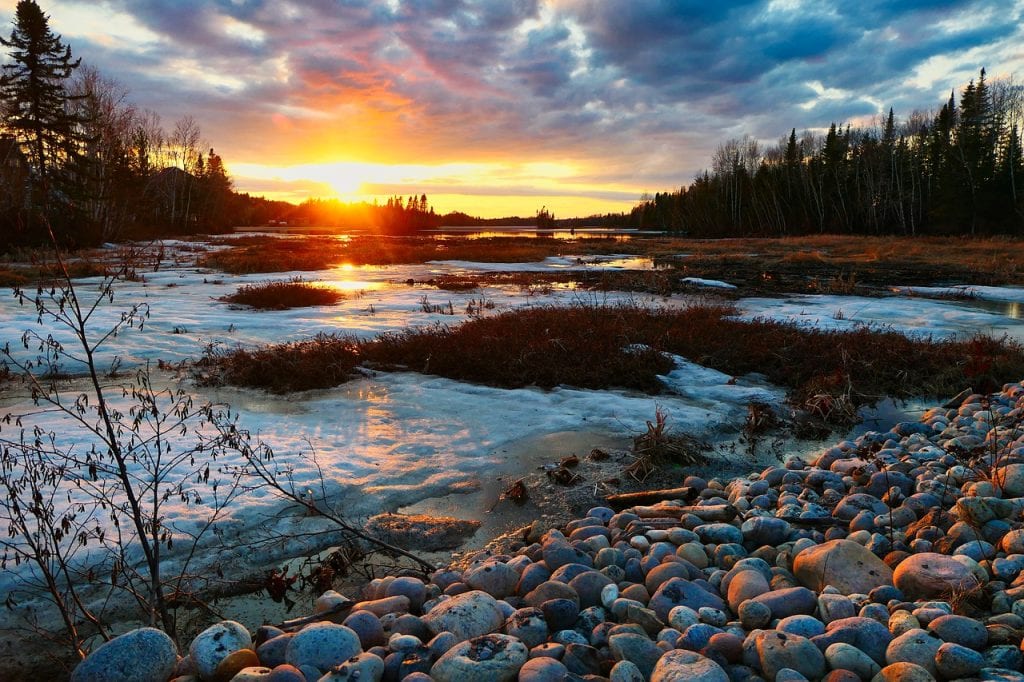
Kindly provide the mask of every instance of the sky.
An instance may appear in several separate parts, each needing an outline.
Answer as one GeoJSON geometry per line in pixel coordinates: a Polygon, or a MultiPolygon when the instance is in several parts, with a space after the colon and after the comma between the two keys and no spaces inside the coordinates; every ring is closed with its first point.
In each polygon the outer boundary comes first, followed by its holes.
{"type": "MultiPolygon", "coordinates": [[[[986,66],[990,78],[1024,76],[1024,0],[864,0],[852,3],[820,0],[38,0],[75,55],[125,86],[131,103],[157,112],[168,130],[181,116],[192,115],[207,141],[222,156],[238,190],[296,202],[314,196],[366,200],[425,193],[438,212],[457,210],[487,217],[533,214],[544,205],[560,217],[628,210],[646,193],[678,189],[707,167],[718,143],[748,134],[770,145],[795,128],[820,131],[833,122],[867,123],[893,106],[898,117],[933,109],[986,66]]],[[[0,0],[0,31],[7,36],[17,0],[0,0]]]]}

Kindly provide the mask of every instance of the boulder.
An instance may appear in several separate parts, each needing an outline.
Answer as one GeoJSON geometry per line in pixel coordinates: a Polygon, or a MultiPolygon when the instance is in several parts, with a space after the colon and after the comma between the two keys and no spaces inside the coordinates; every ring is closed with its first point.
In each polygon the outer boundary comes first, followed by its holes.
{"type": "Polygon", "coordinates": [[[842,594],[866,594],[876,587],[893,584],[893,571],[883,561],[862,545],[845,539],[839,539],[824,543],[802,551],[795,558],[793,572],[799,583],[819,593],[827,584],[835,587],[842,594]]]}

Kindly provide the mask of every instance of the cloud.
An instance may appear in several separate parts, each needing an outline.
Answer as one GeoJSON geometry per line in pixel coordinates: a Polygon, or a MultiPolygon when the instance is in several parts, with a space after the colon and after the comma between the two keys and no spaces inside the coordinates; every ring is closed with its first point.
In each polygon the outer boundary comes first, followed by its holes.
{"type": "MultiPolygon", "coordinates": [[[[818,128],[896,108],[897,115],[933,108],[985,64],[991,73],[1024,71],[1024,3],[998,0],[932,0],[841,2],[834,0],[600,0],[104,0],[97,5],[76,0],[48,0],[44,7],[77,55],[129,86],[134,103],[159,111],[167,122],[191,113],[226,160],[253,163],[313,163],[335,159],[404,163],[569,161],[601,197],[678,187],[707,165],[718,142],[748,133],[762,140],[776,140],[790,129],[818,128]]],[[[11,15],[14,0],[0,0],[0,9],[11,15]]]]}

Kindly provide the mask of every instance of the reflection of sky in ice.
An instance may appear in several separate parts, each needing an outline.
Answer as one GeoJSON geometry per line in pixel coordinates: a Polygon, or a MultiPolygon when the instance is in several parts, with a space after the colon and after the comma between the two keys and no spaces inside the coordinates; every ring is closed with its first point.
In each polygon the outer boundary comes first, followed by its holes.
{"type": "MultiPolygon", "coordinates": [[[[619,391],[501,389],[467,384],[436,377],[402,373],[370,375],[334,389],[280,397],[249,390],[188,388],[198,401],[222,401],[233,405],[244,426],[273,447],[279,463],[293,466],[297,483],[305,486],[317,479],[317,467],[298,454],[315,448],[329,488],[352,516],[365,515],[457,490],[515,464],[502,462],[497,450],[520,440],[573,429],[620,435],[638,431],[659,405],[675,429],[705,435],[742,426],[748,401],[782,402],[782,390],[745,379],[731,384],[730,377],[676,357],[676,368],[662,379],[670,392],[655,397],[619,391]]],[[[572,257],[549,258],[537,264],[489,264],[450,261],[387,267],[340,267],[322,272],[235,276],[178,265],[145,272],[143,281],[119,283],[113,303],[102,303],[91,325],[95,334],[109,328],[128,304],[147,303],[151,314],[143,330],[131,329],[110,340],[100,357],[103,365],[118,355],[126,367],[155,360],[177,361],[198,357],[207,345],[249,346],[307,338],[321,332],[350,334],[364,338],[412,326],[459,323],[469,318],[466,307],[483,299],[495,304],[486,314],[524,306],[631,301],[656,305],[685,302],[635,294],[578,292],[562,287],[524,290],[517,286],[487,286],[467,291],[446,291],[405,282],[447,274],[504,271],[557,271],[578,268],[651,268],[650,259],[609,256],[581,262],[572,257]],[[300,276],[346,293],[339,305],[258,312],[218,301],[242,284],[300,276]],[[450,300],[453,316],[424,311],[424,303],[447,306],[450,300]]],[[[969,301],[892,297],[793,296],[779,299],[742,299],[738,304],[744,318],[767,317],[832,328],[868,323],[890,326],[901,331],[939,336],[984,332],[1024,339],[1024,323],[1009,312],[982,309],[978,302],[1021,303],[1022,290],[992,289],[969,301]]],[[[0,338],[24,359],[19,340],[25,329],[37,328],[34,309],[6,296],[0,299],[0,338]]],[[[236,533],[265,522],[280,504],[268,495],[250,494],[232,506],[229,523],[236,533]]],[[[62,420],[46,414],[32,420],[57,434],[65,446],[83,449],[88,443],[62,420]]],[[[0,406],[17,414],[32,412],[31,402],[8,391],[0,406]]],[[[184,524],[202,511],[172,504],[167,515],[184,524]]],[[[99,280],[86,279],[77,283],[83,300],[95,293],[99,280]]],[[[265,554],[232,557],[241,565],[266,561],[265,554]]],[[[311,549],[298,539],[283,554],[311,549]]],[[[173,378],[157,371],[156,381],[169,384],[173,378]]],[[[552,461],[566,453],[552,452],[552,461]]]]}

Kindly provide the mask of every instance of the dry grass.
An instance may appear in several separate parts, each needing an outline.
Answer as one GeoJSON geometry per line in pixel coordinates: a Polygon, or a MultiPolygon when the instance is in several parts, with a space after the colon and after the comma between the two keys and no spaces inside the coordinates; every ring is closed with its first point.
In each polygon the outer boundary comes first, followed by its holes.
{"type": "Polygon", "coordinates": [[[733,376],[757,372],[788,390],[791,403],[833,423],[850,420],[858,406],[886,397],[947,396],[966,388],[1017,380],[1024,375],[1024,350],[1017,344],[987,338],[934,341],[912,339],[894,331],[864,328],[847,331],[822,331],[766,320],[743,321],[730,318],[734,310],[726,305],[706,305],[680,309],[652,309],[635,306],[574,306],[523,309],[471,320],[455,327],[439,326],[386,334],[370,342],[330,337],[254,351],[238,351],[214,360],[230,371],[213,371],[225,383],[284,390],[322,387],[343,381],[360,361],[382,370],[408,370],[507,388],[571,386],[594,389],[623,388],[655,394],[665,389],[658,376],[672,369],[673,362],[665,353],[676,354],[733,376]]]}
{"type": "Polygon", "coordinates": [[[243,305],[262,310],[279,310],[302,307],[333,305],[344,299],[344,294],[334,289],[315,285],[300,278],[295,278],[285,281],[273,281],[248,284],[239,287],[236,292],[222,298],[223,301],[238,305],[243,305]]]}

